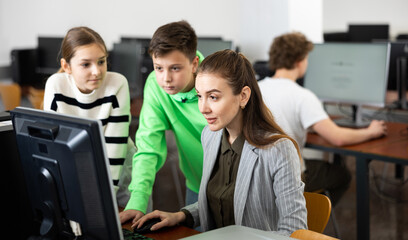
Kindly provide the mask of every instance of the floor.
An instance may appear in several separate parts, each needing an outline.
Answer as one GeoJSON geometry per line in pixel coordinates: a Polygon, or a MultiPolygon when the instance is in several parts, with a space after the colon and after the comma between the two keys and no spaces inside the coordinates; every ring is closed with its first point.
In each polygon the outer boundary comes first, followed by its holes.
{"type": "MultiPolygon", "coordinates": [[[[395,165],[391,164],[385,164],[380,161],[371,161],[370,166],[370,233],[371,239],[392,240],[408,239],[408,166],[404,170],[404,180],[399,180],[394,178],[395,165]]],[[[180,188],[182,192],[182,198],[184,195],[185,187],[183,183],[183,177],[177,167],[177,156],[172,154],[162,169],[158,172],[154,186],[153,197],[154,209],[158,209],[168,211],[178,211],[183,204],[183,199],[179,200],[177,188],[175,188],[174,179],[182,183],[180,188]]],[[[353,177],[350,187],[334,209],[336,220],[339,227],[339,234],[338,238],[349,240],[357,239],[356,230],[356,199],[355,176],[355,160],[351,157],[347,157],[344,161],[352,173],[353,177]]],[[[324,233],[331,236],[336,236],[333,225],[330,219],[324,233]]],[[[171,143],[169,147],[170,152],[175,150],[175,146],[171,143]]],[[[165,136],[170,140],[173,136],[169,133],[165,136]]]]}
{"type": "MultiPolygon", "coordinates": [[[[373,160],[370,164],[370,235],[371,239],[399,239],[408,239],[408,186],[407,181],[408,177],[408,168],[403,169],[405,180],[395,179],[395,165],[373,160]]],[[[350,157],[345,160],[348,167],[353,174],[353,178],[350,187],[334,209],[335,216],[339,227],[340,234],[340,239],[357,239],[356,234],[356,198],[355,175],[355,162],[354,158],[350,157]]],[[[326,228],[324,233],[331,236],[336,236],[331,219],[326,228]]]]}

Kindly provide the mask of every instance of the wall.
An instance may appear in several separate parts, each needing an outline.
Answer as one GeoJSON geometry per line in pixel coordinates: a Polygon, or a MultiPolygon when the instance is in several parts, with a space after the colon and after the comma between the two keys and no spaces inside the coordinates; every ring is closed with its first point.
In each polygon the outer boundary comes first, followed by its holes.
{"type": "Polygon", "coordinates": [[[322,32],[339,31],[347,31],[347,23],[389,23],[392,38],[403,32],[408,33],[408,0],[345,0],[341,1],[329,0],[211,0],[204,1],[190,0],[175,0],[171,1],[161,0],[150,1],[146,0],[119,0],[115,1],[105,0],[73,0],[69,1],[57,0],[0,0],[0,66],[10,65],[9,55],[12,48],[35,48],[38,35],[63,36],[70,27],[81,25],[87,25],[98,31],[104,38],[109,48],[124,35],[139,36],[151,36],[156,28],[168,22],[183,19],[188,20],[196,30],[197,34],[203,36],[212,36],[219,35],[240,45],[241,49],[252,61],[258,59],[267,59],[267,52],[273,37],[284,32],[295,30],[302,31],[315,42],[321,41],[322,32]]]}
{"type": "Polygon", "coordinates": [[[323,0],[323,28],[324,32],[347,31],[348,25],[350,23],[388,23],[390,26],[390,37],[394,39],[397,34],[404,33],[408,34],[408,0],[402,0],[344,0],[340,1],[332,0],[323,0]]]}
{"type": "Polygon", "coordinates": [[[241,0],[241,11],[239,19],[239,27],[240,31],[239,40],[241,44],[241,50],[250,60],[267,60],[269,48],[274,37],[283,33],[290,31],[301,31],[310,39],[315,42],[322,42],[322,16],[321,12],[322,6],[322,0],[257,0],[255,1],[241,0]]]}
{"type": "Polygon", "coordinates": [[[310,39],[315,43],[323,41],[323,7],[322,7],[324,0],[289,0],[289,29],[293,31],[297,31],[296,30],[304,32],[307,36],[310,39]]]}
{"type": "MultiPolygon", "coordinates": [[[[106,42],[108,49],[112,48],[114,42],[118,42],[121,36],[151,36],[157,27],[169,22],[184,19],[190,22],[199,36],[220,36],[239,45],[244,54],[252,61],[258,59],[267,59],[267,51],[275,35],[291,30],[298,30],[304,32],[313,39],[316,34],[314,27],[315,23],[320,21],[317,25],[321,26],[321,20],[315,17],[322,15],[318,13],[311,14],[308,18],[295,21],[297,14],[292,14],[289,21],[290,12],[300,10],[295,3],[300,3],[305,0],[208,0],[204,1],[192,0],[157,0],[153,1],[143,0],[72,0],[68,1],[58,0],[0,0],[0,66],[10,65],[10,50],[18,48],[36,48],[38,35],[49,36],[63,36],[69,28],[79,25],[86,25],[99,32],[106,42]],[[303,21],[303,25],[296,24],[303,21]]],[[[309,4],[303,7],[303,11],[310,12],[321,11],[321,0],[308,0],[309,4]]]]}

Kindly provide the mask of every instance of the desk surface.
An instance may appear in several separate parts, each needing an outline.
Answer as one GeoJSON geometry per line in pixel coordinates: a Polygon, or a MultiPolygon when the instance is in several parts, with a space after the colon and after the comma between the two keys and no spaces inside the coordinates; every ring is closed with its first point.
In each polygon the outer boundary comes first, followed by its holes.
{"type": "Polygon", "coordinates": [[[362,143],[358,144],[341,147],[336,147],[332,145],[318,135],[314,133],[308,133],[306,147],[323,150],[329,150],[335,152],[348,154],[352,153],[353,155],[358,153],[367,154],[372,154],[373,156],[378,155],[377,157],[387,157],[394,158],[407,161],[408,164],[408,124],[402,123],[390,122],[386,122],[388,132],[387,136],[376,139],[362,143]]]}
{"type": "MultiPolygon", "coordinates": [[[[201,233],[200,232],[183,226],[177,226],[169,228],[168,228],[156,231],[155,233],[143,234],[145,236],[152,238],[156,240],[170,240],[183,238],[197,234],[201,233]]],[[[123,223],[122,227],[129,230],[132,230],[131,226],[131,222],[128,222],[124,224],[123,223]]]]}
{"type": "Polygon", "coordinates": [[[370,223],[369,180],[369,173],[368,166],[371,160],[377,160],[394,163],[408,165],[408,124],[404,123],[386,122],[388,130],[387,136],[362,143],[343,147],[337,147],[330,144],[318,135],[310,132],[307,137],[306,147],[314,149],[348,155],[355,156],[356,160],[356,174],[357,228],[357,239],[370,239],[370,231],[369,227],[370,223]]]}

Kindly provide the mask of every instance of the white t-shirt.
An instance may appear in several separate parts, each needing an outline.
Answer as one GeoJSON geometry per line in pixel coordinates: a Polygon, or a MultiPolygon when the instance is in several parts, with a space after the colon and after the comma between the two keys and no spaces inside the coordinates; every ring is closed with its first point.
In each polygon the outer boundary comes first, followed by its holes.
{"type": "Polygon", "coordinates": [[[295,82],[289,79],[279,78],[272,78],[268,77],[258,82],[265,103],[272,113],[278,125],[290,136],[295,139],[298,144],[300,149],[302,150],[306,142],[307,132],[308,128],[320,121],[329,118],[324,109],[322,104],[315,94],[309,90],[299,85],[295,82]]]}

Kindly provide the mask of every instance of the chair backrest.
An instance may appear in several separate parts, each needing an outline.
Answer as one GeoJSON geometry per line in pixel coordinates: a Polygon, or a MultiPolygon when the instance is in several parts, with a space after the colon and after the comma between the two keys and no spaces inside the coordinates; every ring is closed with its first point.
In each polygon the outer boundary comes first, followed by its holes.
{"type": "Polygon", "coordinates": [[[302,240],[337,240],[339,239],[335,238],[319,233],[310,230],[300,229],[292,233],[290,237],[302,240]]]}
{"type": "Polygon", "coordinates": [[[45,90],[43,89],[37,89],[33,87],[29,87],[29,93],[28,98],[33,107],[37,109],[43,109],[43,102],[45,90]]]}
{"type": "Polygon", "coordinates": [[[12,110],[18,106],[20,105],[21,99],[21,88],[18,84],[14,83],[0,83],[0,93],[1,97],[5,110],[12,110]]]}
{"type": "Polygon", "coordinates": [[[322,194],[308,192],[304,192],[304,196],[306,201],[306,206],[308,214],[307,213],[308,229],[318,233],[322,233],[327,225],[331,212],[331,203],[330,199],[326,196],[322,194]]]}

